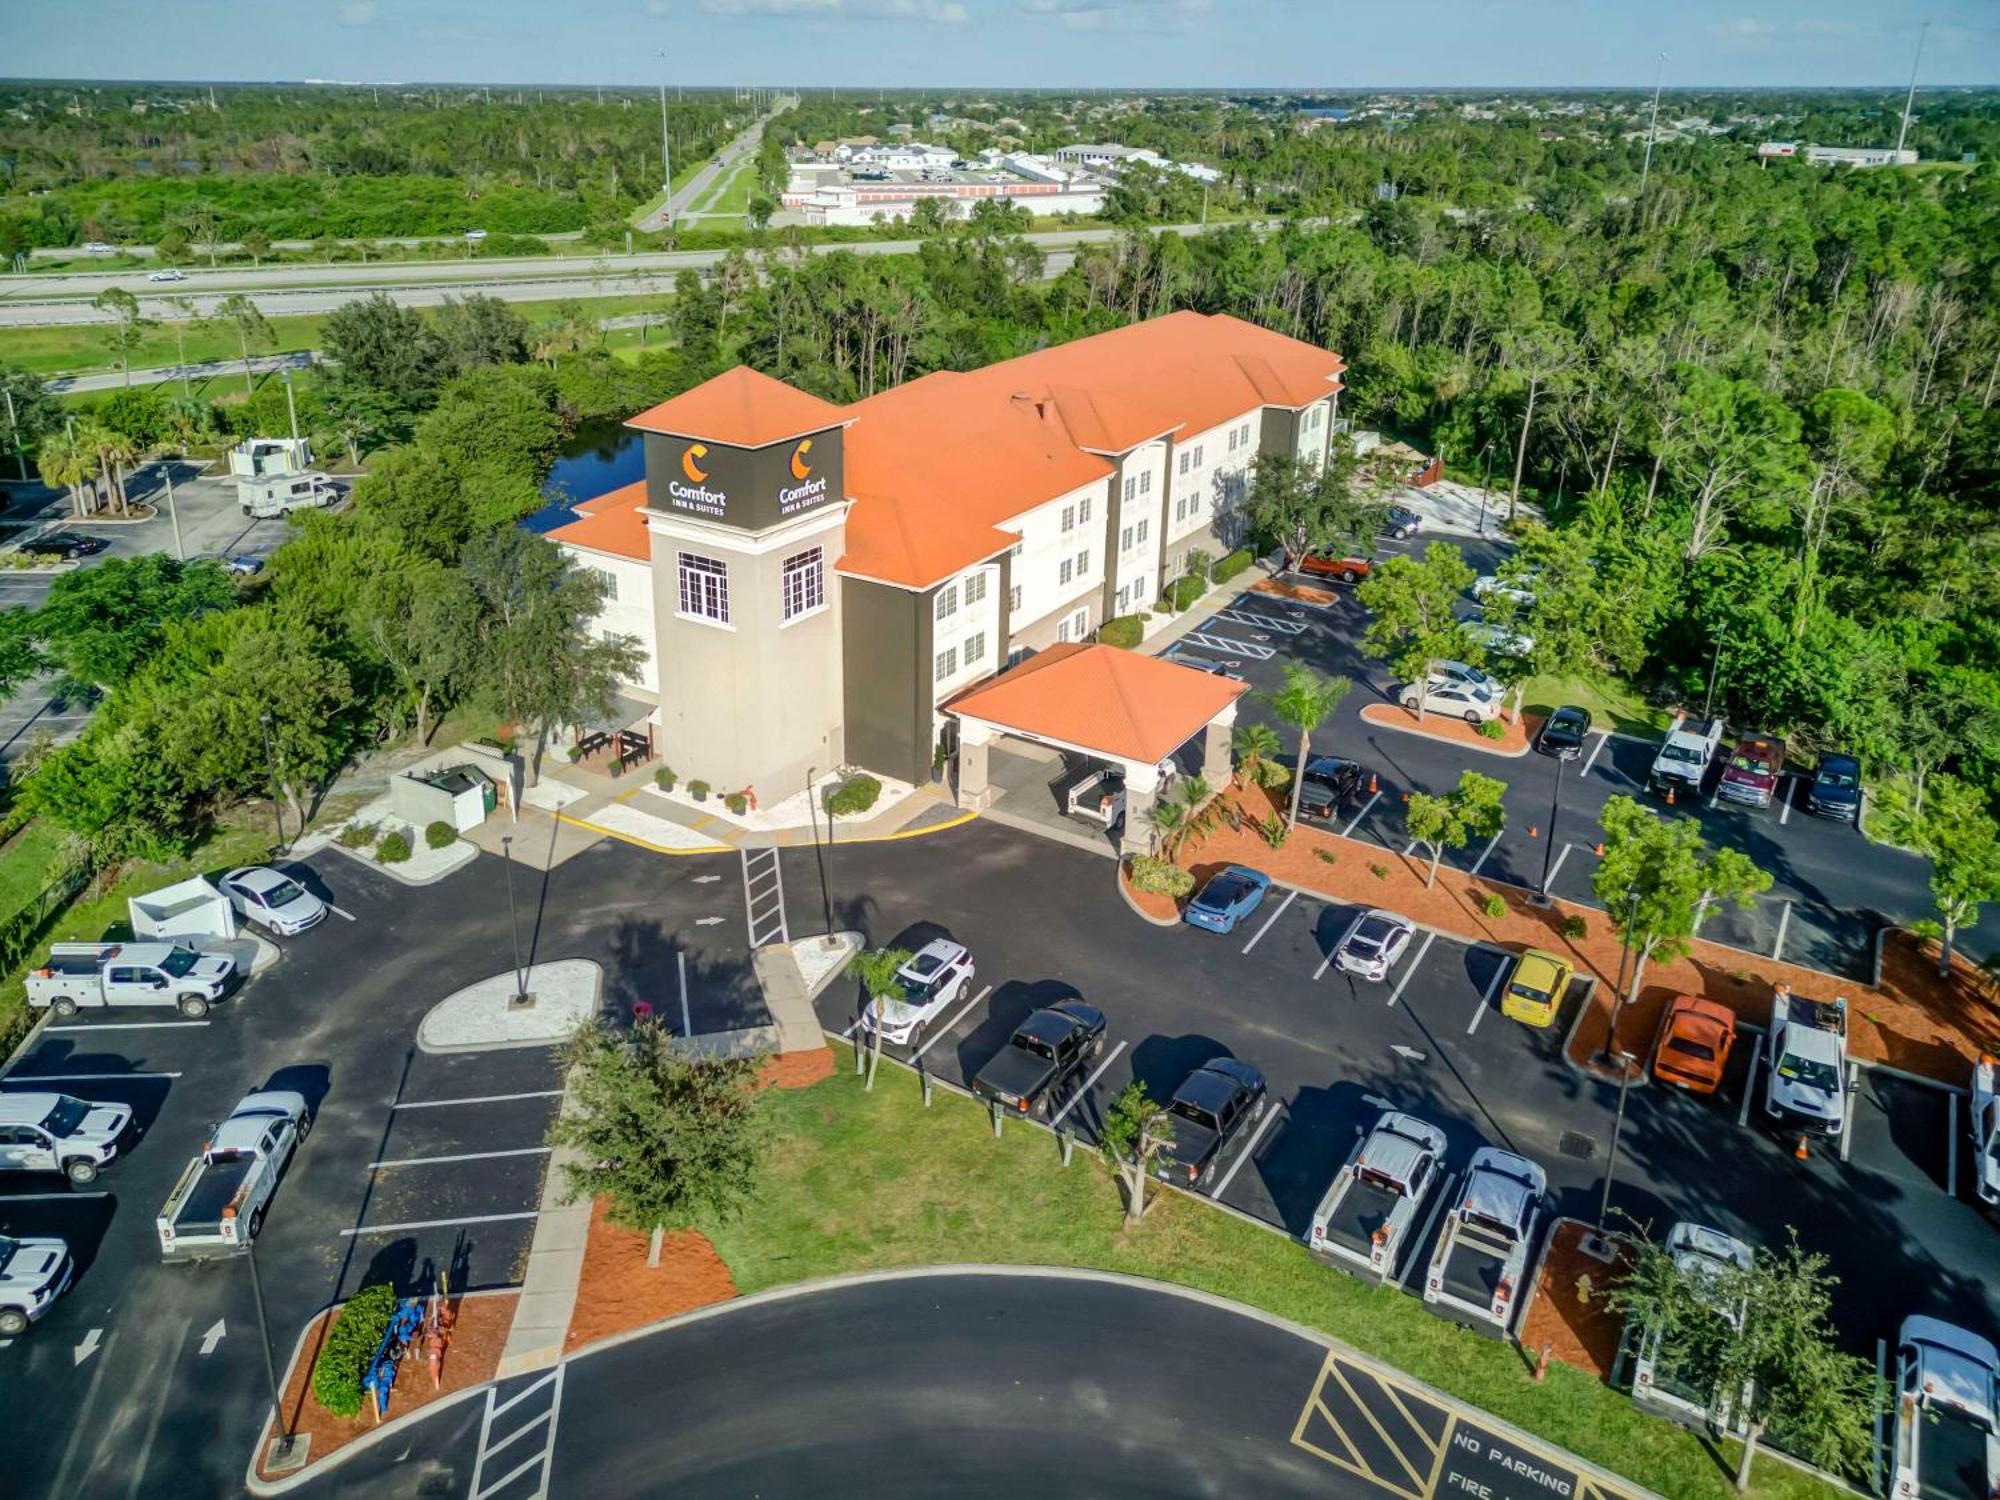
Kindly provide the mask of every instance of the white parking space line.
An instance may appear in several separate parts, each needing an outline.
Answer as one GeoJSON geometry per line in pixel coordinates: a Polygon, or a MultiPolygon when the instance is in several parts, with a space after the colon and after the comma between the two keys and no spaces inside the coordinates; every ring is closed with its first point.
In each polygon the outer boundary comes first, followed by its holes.
{"type": "Polygon", "coordinates": [[[1600,732],[1596,743],[1582,766],[1582,774],[1587,775],[1591,770],[1610,737],[1610,730],[1600,732]]]}
{"type": "Polygon", "coordinates": [[[184,1075],[179,1071],[134,1071],[118,1073],[83,1073],[64,1075],[37,1075],[30,1077],[8,1076],[0,1079],[0,1083],[16,1085],[38,1085],[51,1083],[98,1082],[119,1080],[178,1079],[184,1075]]]}
{"type": "Polygon", "coordinates": [[[1434,942],[1437,934],[1433,932],[1427,932],[1424,941],[1406,964],[1402,973],[1388,999],[1388,1007],[1394,1007],[1398,1003],[1402,992],[1434,942]]]}
{"type": "Polygon", "coordinates": [[[523,1099],[559,1097],[562,1089],[547,1090],[435,1100],[397,1102],[390,1107],[394,1110],[444,1107],[516,1101],[523,1099]]]}
{"type": "Polygon", "coordinates": [[[1231,656],[1246,657],[1258,660],[1265,660],[1275,655],[1276,647],[1243,641],[1230,637],[1213,635],[1206,632],[1191,632],[1182,638],[1184,642],[1231,656]]]}
{"type": "Polygon", "coordinates": [[[339,906],[331,903],[327,903],[327,909],[333,914],[351,922],[358,920],[353,915],[339,906]]]}
{"type": "Polygon", "coordinates": [[[1343,837],[1351,836],[1353,830],[1366,816],[1383,794],[1379,789],[1370,795],[1369,799],[1341,831],[1343,837]]]}
{"type": "Polygon", "coordinates": [[[1504,828],[1495,834],[1481,853],[1468,872],[1469,876],[1476,878],[1480,870],[1504,834],[1504,828]]]}
{"type": "Polygon", "coordinates": [[[1946,1094],[1948,1111],[1947,1130],[1948,1153],[1947,1180],[1946,1186],[1948,1195],[1956,1197],[1958,1180],[1958,1121],[1957,1092],[1951,1091],[1946,1094]]]}
{"type": "Polygon", "coordinates": [[[1294,635],[1303,633],[1307,628],[1307,623],[1233,609],[1224,609],[1213,618],[1254,628],[1272,630],[1294,635]]]}
{"type": "Polygon", "coordinates": [[[1454,1171],[1447,1175],[1440,1185],[1430,1209],[1424,1219],[1422,1227],[1415,1239],[1411,1241],[1412,1259],[1404,1271],[1400,1284],[1407,1290],[1422,1261],[1422,1248],[1429,1237],[1439,1214],[1450,1197],[1451,1189],[1457,1175],[1454,1171]]]}
{"type": "Polygon", "coordinates": [[[1781,957],[1793,903],[1788,899],[1782,902],[1780,921],[1771,954],[1774,960],[1781,957]]]}
{"type": "Polygon", "coordinates": [[[992,985],[987,985],[965,1003],[951,1019],[933,1033],[911,1056],[912,1062],[920,1058],[948,1034],[974,1008],[992,992],[992,985]]]}
{"type": "Polygon", "coordinates": [[[1756,1038],[1749,1070],[1744,1087],[1743,1096],[1739,1110],[1738,1127],[1746,1126],[1752,1100],[1755,1093],[1759,1066],[1761,1060],[1765,1037],[1760,1033],[1756,1038]]]}
{"type": "Polygon", "coordinates": [[[1484,1017],[1492,1007],[1493,998],[1502,980],[1508,972],[1510,965],[1503,961],[1483,993],[1480,1002],[1465,1033],[1469,1036],[1475,1033],[1484,1017]]]}
{"type": "Polygon", "coordinates": [[[1569,841],[1565,841],[1562,848],[1558,852],[1550,869],[1544,888],[1552,889],[1562,866],[1573,846],[1569,841]]]}
{"type": "Polygon", "coordinates": [[[1121,1039],[1078,1087],[1067,1102],[1054,1114],[1049,1122],[1052,1128],[1057,1125],[1084,1096],[1126,1047],[1127,1043],[1121,1039]]]}
{"type": "Polygon", "coordinates": [[[1242,952],[1247,954],[1276,922],[1297,896],[1298,892],[1294,889],[1288,892],[1284,900],[1272,913],[1244,947],[1242,952]]]}
{"type": "Polygon", "coordinates": [[[1712,811],[1716,808],[1719,795],[1719,783],[1717,789],[1710,794],[1706,804],[1706,809],[1712,811]]]}
{"type": "Polygon", "coordinates": [[[534,1219],[538,1217],[538,1209],[518,1212],[363,1226],[340,1231],[340,1237],[347,1238],[469,1225],[534,1219]]]}
{"type": "Polygon", "coordinates": [[[209,1019],[166,1022],[142,1022],[64,1025],[51,1025],[43,1028],[45,1033],[64,1033],[187,1028],[204,1027],[211,1025],[209,1019]]]}
{"type": "Polygon", "coordinates": [[[1254,1156],[1259,1142],[1281,1112],[1277,1107],[1269,1108],[1250,1139],[1227,1171],[1208,1196],[1219,1201],[1244,1163],[1254,1156]]]}
{"type": "Polygon", "coordinates": [[[551,1148],[543,1146],[480,1152],[377,1161],[370,1164],[367,1170],[374,1172],[402,1168],[548,1154],[551,1148]]]}
{"type": "Polygon", "coordinates": [[[1410,857],[1416,846],[1417,842],[1414,838],[1407,842],[1405,847],[1402,852],[1402,856],[1406,859],[1410,857]]]}
{"type": "Polygon", "coordinates": [[[1329,949],[1318,966],[1313,973],[1312,978],[1316,981],[1323,977],[1334,961],[1337,945],[1329,949]]]}
{"type": "Polygon", "coordinates": [[[37,1201],[69,1201],[106,1198],[110,1196],[109,1191],[92,1191],[88,1192],[56,1192],[17,1194],[8,1194],[0,1198],[0,1204],[10,1204],[37,1201]]]}

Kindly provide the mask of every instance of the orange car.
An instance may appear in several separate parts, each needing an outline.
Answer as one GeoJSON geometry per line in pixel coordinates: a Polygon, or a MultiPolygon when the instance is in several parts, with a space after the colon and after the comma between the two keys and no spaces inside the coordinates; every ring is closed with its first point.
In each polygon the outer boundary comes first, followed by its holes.
{"type": "Polygon", "coordinates": [[[1369,576],[1372,564],[1370,560],[1356,557],[1336,557],[1321,555],[1306,555],[1299,564],[1299,570],[1310,575],[1325,577],[1346,584],[1355,584],[1369,576]]]}
{"type": "Polygon", "coordinates": [[[1672,1000],[1651,1062],[1654,1081],[1679,1086],[1697,1093],[1713,1093],[1720,1087],[1736,1031],[1736,1018],[1729,1008],[1714,1001],[1683,995],[1672,1000]]]}

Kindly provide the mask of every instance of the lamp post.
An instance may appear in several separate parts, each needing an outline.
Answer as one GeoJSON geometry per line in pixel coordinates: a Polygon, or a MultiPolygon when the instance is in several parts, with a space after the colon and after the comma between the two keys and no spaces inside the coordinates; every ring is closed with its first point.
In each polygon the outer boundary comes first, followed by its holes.
{"type": "Polygon", "coordinates": [[[1621,960],[1614,992],[1614,1001],[1606,1038],[1602,1049],[1594,1060],[1601,1063],[1615,1063],[1620,1055],[1616,1041],[1616,1028],[1620,1020],[1625,1003],[1625,976],[1627,965],[1632,953],[1631,925],[1641,895],[1636,886],[1628,890],[1626,918],[1622,926],[1621,960]]]}
{"type": "Polygon", "coordinates": [[[1480,516],[1478,527],[1479,534],[1483,537],[1490,482],[1493,440],[1489,439],[1480,453],[1485,460],[1481,487],[1480,516]]]}
{"type": "Polygon", "coordinates": [[[10,439],[16,458],[19,478],[25,483],[27,476],[24,447],[21,442],[11,389],[0,387],[0,397],[4,397],[9,423],[10,439]]]}
{"type": "Polygon", "coordinates": [[[1650,117],[1642,166],[1642,177],[1635,200],[1643,199],[1649,174],[1651,157],[1655,142],[1659,101],[1664,68],[1668,55],[1663,52],[1659,54],[1655,86],[1652,97],[1650,117]]]}
{"type": "Polygon", "coordinates": [[[173,532],[176,559],[183,562],[186,557],[182,535],[179,525],[170,462],[163,462],[161,466],[168,509],[173,532]]]}
{"type": "MultiPolygon", "coordinates": [[[[664,228],[672,229],[673,222],[673,190],[667,104],[663,77],[659,86],[662,129],[662,153],[665,193],[664,216],[664,228]]],[[[664,62],[667,54],[662,50],[655,54],[664,62]]]]}
{"type": "Polygon", "coordinates": [[[1604,1232],[1615,1173],[1616,1160],[1633,1072],[1632,1064],[1636,1059],[1630,1054],[1621,1050],[1615,1054],[1620,1073],[1618,1097],[1607,1155],[1596,1227],[1600,1235],[1604,1232]]]}
{"type": "Polygon", "coordinates": [[[1549,886],[1554,848],[1556,840],[1563,775],[1567,757],[1559,755],[1556,760],[1556,776],[1544,854],[1544,862],[1537,891],[1530,901],[1530,905],[1545,909],[1553,904],[1549,886]]]}
{"type": "MultiPolygon", "coordinates": [[[[831,937],[833,930],[824,852],[819,836],[814,791],[816,767],[809,767],[806,787],[816,860],[822,892],[823,917],[826,934],[831,937]]],[[[829,818],[829,835],[831,831],[831,812],[829,818]]]]}
{"type": "Polygon", "coordinates": [[[1719,629],[1715,637],[1710,670],[1704,704],[1704,720],[1709,719],[1712,713],[1713,699],[1717,684],[1722,637],[1719,629]]]}
{"type": "Polygon", "coordinates": [[[265,1467],[273,1472],[300,1468],[306,1460],[309,1439],[294,1434],[285,1413],[283,1397],[276,1376],[260,1274],[258,1270],[254,1238],[244,1241],[250,1271],[259,1332],[259,1342],[271,1395],[274,1419],[279,1429],[279,1436],[266,1456],[265,1467]]]}
{"type": "Polygon", "coordinates": [[[271,732],[273,720],[270,712],[264,711],[259,718],[271,787],[271,797],[276,835],[276,851],[282,851],[285,846],[285,840],[280,799],[280,786],[271,732]]]}
{"type": "Polygon", "coordinates": [[[289,366],[281,366],[280,373],[286,389],[290,429],[292,441],[296,444],[299,439],[299,432],[292,372],[289,366]]]}
{"type": "Polygon", "coordinates": [[[506,883],[509,904],[510,928],[516,988],[511,1004],[515,1007],[525,1007],[530,1003],[526,990],[520,950],[511,855],[512,834],[504,834],[502,838],[506,883]]]}

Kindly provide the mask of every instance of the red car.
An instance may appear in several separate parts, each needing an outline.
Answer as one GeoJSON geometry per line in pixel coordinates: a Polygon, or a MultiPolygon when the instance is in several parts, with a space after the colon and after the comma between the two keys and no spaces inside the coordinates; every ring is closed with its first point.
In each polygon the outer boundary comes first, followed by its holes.
{"type": "Polygon", "coordinates": [[[1369,576],[1372,564],[1370,560],[1356,557],[1336,557],[1320,555],[1306,555],[1299,564],[1299,570],[1310,575],[1328,578],[1341,583],[1354,584],[1369,576]]]}
{"type": "Polygon", "coordinates": [[[1653,1055],[1652,1071],[1655,1082],[1674,1085],[1699,1093],[1714,1093],[1721,1085],[1736,1032],[1735,1013],[1719,1002],[1683,995],[1672,1000],[1653,1055]]]}
{"type": "Polygon", "coordinates": [[[1761,733],[1743,736],[1730,756],[1717,787],[1717,795],[1724,800],[1759,807],[1768,807],[1772,800],[1778,780],[1783,771],[1786,752],[1785,742],[1777,736],[1761,733]]]}

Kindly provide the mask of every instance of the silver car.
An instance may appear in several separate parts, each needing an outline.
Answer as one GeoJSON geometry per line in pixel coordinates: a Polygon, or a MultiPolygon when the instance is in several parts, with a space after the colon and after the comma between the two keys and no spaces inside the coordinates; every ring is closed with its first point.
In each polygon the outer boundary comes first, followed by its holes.
{"type": "Polygon", "coordinates": [[[1415,924],[1407,918],[1387,910],[1372,909],[1363,912],[1354,919],[1334,950],[1335,964],[1343,971],[1374,982],[1384,980],[1415,934],[1415,924]]]}
{"type": "Polygon", "coordinates": [[[279,936],[292,936],[316,925],[327,916],[328,906],[294,879],[268,867],[256,866],[234,869],[222,878],[221,887],[237,914],[279,936]]]}

